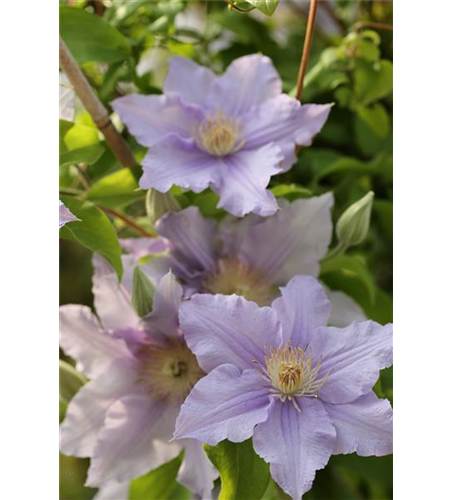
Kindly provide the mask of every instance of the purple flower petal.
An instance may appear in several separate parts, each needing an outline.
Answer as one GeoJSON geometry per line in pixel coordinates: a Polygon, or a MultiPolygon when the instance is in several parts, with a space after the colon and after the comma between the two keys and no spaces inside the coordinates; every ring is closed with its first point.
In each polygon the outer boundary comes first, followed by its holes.
{"type": "Polygon", "coordinates": [[[137,260],[143,257],[147,256],[151,254],[161,253],[169,250],[170,246],[168,241],[164,238],[148,238],[132,238],[120,239],[120,244],[123,250],[130,253],[137,260]]]}
{"type": "Polygon", "coordinates": [[[110,365],[112,361],[123,358],[130,358],[131,356],[123,340],[114,338],[110,336],[102,330],[97,319],[89,307],[78,305],[65,305],[60,307],[60,344],[65,353],[73,358],[77,361],[77,369],[91,378],[98,376],[110,365]]]}
{"type": "Polygon", "coordinates": [[[121,284],[119,284],[116,272],[113,269],[101,256],[95,254],[93,257],[94,274],[93,279],[93,290],[95,309],[104,327],[112,332],[116,332],[123,329],[139,329],[139,324],[140,320],[131,303],[132,276],[135,263],[133,257],[123,258],[124,274],[121,284]]]}
{"type": "Polygon", "coordinates": [[[201,499],[210,499],[214,485],[214,481],[218,478],[219,474],[205,454],[202,443],[196,440],[190,439],[179,441],[185,447],[184,459],[179,470],[177,481],[182,484],[193,492],[201,499]]]}
{"type": "Polygon", "coordinates": [[[142,163],[144,172],[139,183],[142,189],[153,188],[161,192],[166,192],[174,185],[200,192],[207,188],[214,182],[219,182],[221,173],[224,168],[222,158],[213,156],[198,148],[192,140],[183,139],[175,135],[170,135],[160,141],[149,150],[142,163]]]}
{"type": "Polygon", "coordinates": [[[232,116],[239,116],[255,106],[260,104],[273,97],[279,95],[282,91],[282,82],[271,61],[268,57],[257,54],[242,57],[237,59],[232,62],[223,75],[219,76],[213,84],[207,100],[209,107],[213,110],[220,108],[225,113],[232,116]]]}
{"type": "Polygon", "coordinates": [[[326,254],[332,233],[332,224],[330,210],[333,204],[333,198],[331,194],[326,194],[319,197],[298,200],[290,204],[286,202],[280,202],[281,210],[271,217],[248,224],[245,219],[243,223],[248,225],[245,231],[236,230],[240,240],[237,245],[237,257],[253,267],[262,270],[269,279],[275,284],[284,285],[296,274],[317,276],[319,271],[319,261],[326,254]]]}
{"type": "Polygon", "coordinates": [[[136,376],[134,368],[134,362],[130,360],[116,360],[102,374],[82,387],[69,403],[65,418],[60,428],[60,446],[62,453],[73,456],[84,457],[92,456],[99,432],[103,425],[108,408],[117,400],[129,392],[134,388],[136,376]]]}
{"type": "Polygon", "coordinates": [[[213,83],[216,78],[215,74],[208,68],[197,64],[189,58],[181,57],[172,57],[169,62],[170,67],[164,83],[163,89],[165,94],[176,95],[185,103],[201,106],[205,105],[206,98],[213,83]]]}
{"type": "Polygon", "coordinates": [[[281,149],[284,157],[283,170],[286,171],[296,162],[295,145],[309,146],[317,133],[321,130],[327,119],[331,108],[330,104],[324,105],[308,104],[302,105],[295,99],[283,94],[265,102],[262,106],[246,115],[243,120],[246,125],[245,138],[246,142],[245,149],[255,149],[274,141],[281,149]]]}
{"type": "Polygon", "coordinates": [[[283,158],[279,147],[272,143],[255,150],[241,150],[222,159],[227,169],[223,171],[221,181],[213,180],[213,189],[221,196],[217,207],[225,209],[235,216],[240,217],[252,212],[264,217],[274,214],[278,209],[278,205],[274,196],[271,192],[266,190],[272,176],[281,172],[280,164],[283,158]]]}
{"type": "Polygon", "coordinates": [[[171,429],[174,425],[175,409],[162,402],[153,402],[147,394],[136,393],[127,395],[114,403],[108,410],[104,426],[99,434],[97,443],[93,454],[86,484],[90,486],[97,486],[114,481],[120,483],[130,480],[158,467],[177,456],[180,452],[181,448],[179,443],[173,442],[169,444],[163,441],[170,438],[171,429]]]}
{"type": "Polygon", "coordinates": [[[192,273],[215,269],[214,249],[216,230],[214,220],[204,218],[197,207],[190,207],[176,213],[169,213],[162,217],[156,224],[156,228],[160,235],[164,236],[170,240],[176,260],[185,262],[187,266],[192,269],[192,273]]]}
{"type": "Polygon", "coordinates": [[[341,328],[348,326],[354,321],[366,321],[367,318],[364,312],[361,308],[352,298],[340,291],[336,291],[326,290],[326,293],[331,305],[331,314],[328,323],[329,325],[341,328]]]}
{"type": "Polygon", "coordinates": [[[66,223],[74,221],[78,221],[79,219],[72,214],[66,207],[60,199],[59,201],[59,229],[61,229],[66,223]]]}
{"type": "Polygon", "coordinates": [[[266,420],[269,407],[271,402],[267,392],[262,390],[263,380],[254,370],[245,370],[242,374],[236,366],[226,364],[218,367],[197,383],[181,407],[181,411],[176,421],[175,438],[193,438],[214,446],[224,439],[228,439],[233,442],[241,442],[252,436],[255,425],[266,420]]]}
{"type": "Polygon", "coordinates": [[[324,401],[337,404],[349,403],[370,392],[372,388],[378,379],[380,370],[392,365],[392,323],[382,326],[372,321],[367,321],[359,323],[355,322],[345,328],[326,327],[318,329],[316,335],[311,338],[310,344],[315,355],[322,355],[322,363],[319,376],[320,377],[330,372],[325,384],[320,391],[320,398],[324,401]]]}
{"type": "Polygon", "coordinates": [[[282,325],[283,343],[290,342],[295,347],[299,346],[304,349],[309,344],[312,337],[316,335],[317,328],[326,326],[330,313],[330,304],[324,289],[315,278],[308,276],[295,276],[286,286],[281,288],[281,297],[277,299],[272,303],[272,307],[276,314],[282,325]]]}
{"type": "Polygon", "coordinates": [[[371,392],[350,403],[338,405],[323,403],[336,429],[337,435],[334,454],[346,454],[355,452],[361,456],[381,456],[393,453],[393,413],[389,401],[378,399],[375,393],[371,392]]]}
{"type": "Polygon", "coordinates": [[[225,363],[231,363],[241,370],[253,367],[253,361],[263,362],[264,352],[263,345],[271,345],[278,346],[281,342],[281,331],[276,315],[270,307],[259,308],[256,304],[236,295],[229,296],[200,294],[194,296],[188,301],[181,304],[179,315],[180,323],[186,342],[197,358],[199,365],[204,371],[208,372],[225,363]]]}
{"type": "Polygon", "coordinates": [[[130,482],[128,481],[123,483],[118,483],[114,482],[102,485],[97,493],[93,498],[93,500],[128,500],[129,489],[130,487],[130,482]]]}
{"type": "Polygon", "coordinates": [[[285,492],[295,500],[300,500],[302,495],[311,488],[316,471],[325,467],[332,452],[335,440],[335,430],[328,415],[320,401],[306,398],[298,398],[301,412],[297,411],[292,403],[276,401],[271,409],[265,422],[258,424],[253,437],[253,442],[256,452],[266,461],[270,463],[270,471],[273,478],[285,492]]]}
{"type": "Polygon", "coordinates": [[[183,105],[178,98],[166,96],[146,95],[131,94],[117,99],[111,104],[114,109],[140,144],[147,146],[151,146],[169,134],[176,134],[182,137],[187,138],[191,137],[191,132],[194,122],[200,122],[203,118],[203,112],[197,108],[183,105]]]}
{"type": "Polygon", "coordinates": [[[153,298],[153,306],[152,311],[149,315],[145,317],[143,321],[145,328],[149,333],[150,338],[153,339],[157,335],[164,339],[169,338],[176,338],[180,336],[179,331],[179,322],[178,318],[179,306],[182,299],[183,292],[181,287],[170,270],[161,280],[158,285],[153,298]]]}

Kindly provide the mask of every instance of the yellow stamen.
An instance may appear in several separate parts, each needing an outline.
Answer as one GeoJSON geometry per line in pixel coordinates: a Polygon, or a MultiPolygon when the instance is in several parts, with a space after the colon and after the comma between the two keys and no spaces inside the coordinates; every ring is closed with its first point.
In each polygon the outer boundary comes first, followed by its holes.
{"type": "Polygon", "coordinates": [[[299,397],[318,397],[319,391],[326,381],[328,373],[322,377],[318,378],[319,371],[321,367],[321,358],[314,364],[313,354],[311,349],[303,349],[299,347],[292,347],[288,342],[285,346],[265,348],[265,367],[258,363],[259,368],[258,371],[272,386],[268,389],[272,395],[280,398],[283,402],[287,400],[291,401],[299,412],[300,410],[296,398],[299,397]]]}
{"type": "Polygon", "coordinates": [[[251,268],[239,260],[231,258],[225,258],[219,260],[216,271],[210,274],[205,277],[202,285],[203,291],[208,293],[229,295],[234,293],[254,302],[261,306],[268,305],[275,296],[275,292],[272,286],[265,278],[262,272],[251,268]]]}
{"type": "Polygon", "coordinates": [[[242,127],[239,121],[225,115],[219,110],[212,116],[205,119],[197,128],[193,134],[195,140],[198,146],[213,155],[218,156],[225,156],[238,150],[244,146],[245,141],[242,135],[242,127]]]}
{"type": "Polygon", "coordinates": [[[149,345],[142,348],[139,354],[140,363],[138,370],[138,377],[137,382],[148,391],[151,396],[157,400],[168,399],[181,404],[198,380],[204,376],[204,372],[199,368],[196,358],[188,348],[183,340],[178,339],[170,341],[164,346],[149,345]]]}

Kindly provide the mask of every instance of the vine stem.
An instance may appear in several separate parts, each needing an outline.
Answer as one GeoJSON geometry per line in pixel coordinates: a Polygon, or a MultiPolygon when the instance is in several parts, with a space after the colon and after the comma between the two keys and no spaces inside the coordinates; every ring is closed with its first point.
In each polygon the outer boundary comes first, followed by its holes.
{"type": "Polygon", "coordinates": [[[297,100],[301,100],[302,97],[303,83],[306,71],[309,55],[314,29],[316,15],[318,3],[318,0],[310,0],[309,12],[308,17],[305,37],[303,49],[298,76],[295,96],[297,100]]]}
{"type": "Polygon", "coordinates": [[[99,129],[102,132],[109,147],[123,167],[129,168],[133,167],[136,163],[132,153],[124,139],[115,128],[111,121],[107,110],[95,93],[62,38],[59,38],[60,66],[64,71],[73,86],[76,93],[91,116],[99,129]]]}
{"type": "Polygon", "coordinates": [[[137,224],[136,225],[135,221],[124,214],[117,211],[111,208],[106,207],[102,206],[98,206],[99,209],[110,215],[118,218],[122,220],[125,224],[133,229],[137,232],[146,237],[155,237],[156,235],[146,230],[137,224]]]}
{"type": "Polygon", "coordinates": [[[452,31],[452,26],[420,26],[400,25],[394,24],[378,23],[374,21],[361,21],[353,26],[353,31],[358,31],[363,28],[372,28],[384,30],[395,31],[452,31]]]}

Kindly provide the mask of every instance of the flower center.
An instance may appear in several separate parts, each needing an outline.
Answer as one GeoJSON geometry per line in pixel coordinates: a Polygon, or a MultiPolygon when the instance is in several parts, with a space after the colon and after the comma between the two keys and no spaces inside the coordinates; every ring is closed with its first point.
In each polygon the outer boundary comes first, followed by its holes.
{"type": "Polygon", "coordinates": [[[198,365],[195,357],[182,340],[171,340],[165,347],[153,345],[146,346],[141,349],[139,358],[140,362],[138,370],[138,383],[147,390],[152,397],[159,400],[164,399],[169,399],[174,402],[181,404],[198,380],[205,375],[198,365]]]}
{"type": "Polygon", "coordinates": [[[241,295],[247,299],[255,302],[261,306],[268,305],[275,295],[272,285],[264,278],[263,273],[256,269],[252,269],[241,261],[231,258],[219,259],[216,271],[207,275],[204,279],[202,285],[203,291],[207,293],[228,295],[233,294],[241,295]]]}
{"type": "Polygon", "coordinates": [[[196,129],[193,135],[197,145],[211,154],[217,156],[224,156],[234,152],[244,147],[245,141],[242,135],[242,127],[239,121],[225,115],[219,110],[212,116],[205,119],[196,129]]]}
{"type": "Polygon", "coordinates": [[[258,362],[258,371],[271,385],[269,392],[275,397],[279,397],[282,402],[288,400],[292,402],[297,410],[300,411],[296,398],[299,397],[318,397],[318,392],[324,384],[329,374],[327,373],[322,377],[318,377],[319,371],[321,367],[321,358],[314,365],[313,354],[310,348],[304,349],[297,347],[292,347],[288,342],[284,347],[280,346],[276,350],[272,345],[269,349],[265,348],[265,367],[258,362]]]}

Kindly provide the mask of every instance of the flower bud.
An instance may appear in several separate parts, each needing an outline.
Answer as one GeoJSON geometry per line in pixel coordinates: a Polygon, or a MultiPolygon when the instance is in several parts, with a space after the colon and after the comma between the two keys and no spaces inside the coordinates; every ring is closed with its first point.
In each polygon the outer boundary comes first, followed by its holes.
{"type": "Polygon", "coordinates": [[[374,193],[371,191],[346,209],[339,219],[336,226],[336,233],[339,244],[343,249],[362,243],[366,237],[368,232],[374,193]]]}
{"type": "Polygon", "coordinates": [[[180,206],[174,197],[169,193],[162,193],[151,188],[146,195],[146,208],[147,214],[152,225],[166,213],[171,211],[175,212],[180,210],[180,206]]]}
{"type": "Polygon", "coordinates": [[[139,266],[136,266],[133,273],[132,294],[132,304],[138,315],[142,318],[152,311],[153,303],[153,296],[155,291],[155,287],[146,275],[141,270],[139,266]]]}

